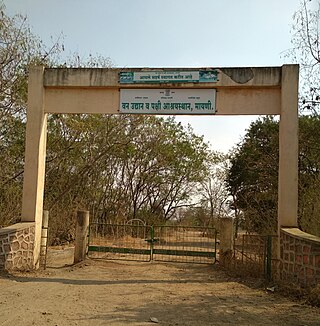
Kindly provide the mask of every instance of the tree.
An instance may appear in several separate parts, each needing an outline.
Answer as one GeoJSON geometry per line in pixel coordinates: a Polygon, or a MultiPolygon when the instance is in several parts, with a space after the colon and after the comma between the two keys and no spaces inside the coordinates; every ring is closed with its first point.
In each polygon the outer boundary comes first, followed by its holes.
{"type": "MultiPolygon", "coordinates": [[[[75,54],[66,62],[61,63],[60,54],[64,47],[59,38],[49,46],[45,45],[39,38],[32,33],[27,21],[27,18],[21,15],[8,16],[5,12],[5,6],[0,2],[0,121],[0,163],[1,167],[0,174],[0,227],[17,222],[20,218],[22,191],[22,180],[24,165],[25,122],[26,114],[27,88],[29,67],[33,65],[77,67],[83,65],[90,67],[103,67],[111,65],[110,58],[89,55],[86,60],[75,54]]],[[[66,160],[65,148],[62,144],[62,139],[56,140],[56,146],[63,146],[54,153],[48,153],[49,159],[61,164],[66,160]],[[61,155],[54,159],[52,155],[61,155]]],[[[50,126],[63,122],[65,117],[53,115],[49,119],[50,126]]]]}
{"type": "MultiPolygon", "coordinates": [[[[275,233],[277,229],[278,157],[278,122],[272,118],[263,118],[252,123],[249,128],[242,143],[238,144],[230,159],[231,163],[227,179],[228,188],[232,198],[231,207],[242,215],[244,228],[248,231],[255,232],[262,234],[275,233]]],[[[320,236],[320,199],[320,148],[317,143],[320,136],[320,116],[301,116],[299,120],[299,199],[298,222],[300,228],[309,233],[320,236]]]]}
{"type": "Polygon", "coordinates": [[[320,148],[319,144],[320,134],[320,119],[318,115],[317,116],[303,117],[299,118],[299,130],[300,128],[299,138],[299,212],[298,216],[301,229],[312,234],[320,236],[320,187],[320,148]]]}
{"type": "Polygon", "coordinates": [[[35,36],[31,32],[27,22],[26,18],[21,15],[17,15],[10,17],[5,14],[5,6],[0,3],[0,115],[0,163],[1,167],[0,174],[0,226],[7,225],[18,221],[21,209],[22,183],[24,148],[25,125],[28,67],[33,64],[47,64],[52,56],[58,51],[58,42],[51,48],[45,47],[43,43],[35,36]]]}
{"type": "Polygon", "coordinates": [[[251,124],[246,134],[242,143],[240,143],[230,157],[230,168],[226,179],[229,193],[232,198],[231,203],[231,208],[235,211],[238,218],[243,213],[243,225],[246,230],[262,233],[272,233],[276,231],[277,223],[277,189],[278,185],[277,181],[278,173],[278,123],[272,118],[268,117],[259,119],[251,124]]]}
{"type": "Polygon", "coordinates": [[[299,8],[295,13],[293,17],[294,22],[292,28],[293,35],[291,40],[293,47],[291,50],[287,51],[287,55],[299,63],[301,68],[302,84],[301,109],[307,109],[313,113],[318,113],[320,102],[320,32],[319,28],[320,14],[320,0],[302,0],[299,8]]]}
{"type": "Polygon", "coordinates": [[[202,138],[194,135],[191,129],[184,128],[173,119],[164,119],[151,116],[78,115],[68,116],[50,117],[48,127],[48,147],[45,195],[45,207],[50,210],[51,220],[55,220],[53,233],[64,238],[72,227],[72,212],[78,208],[85,208],[90,210],[92,218],[101,222],[108,220],[121,222],[134,218],[142,218],[150,223],[157,222],[163,223],[173,217],[179,207],[189,206],[198,182],[202,181],[206,173],[205,161],[210,153],[202,138]]]}
{"type": "Polygon", "coordinates": [[[228,166],[228,161],[226,156],[220,153],[212,152],[209,158],[206,163],[207,165],[207,174],[205,178],[201,183],[199,188],[200,202],[202,208],[202,212],[205,212],[204,217],[203,225],[215,225],[217,220],[222,217],[228,216],[230,212],[228,204],[228,196],[229,198],[228,190],[225,184],[226,175],[228,166]]]}
{"type": "Polygon", "coordinates": [[[24,124],[18,119],[13,118],[10,123],[0,129],[0,167],[1,165],[0,174],[0,227],[13,223],[19,220],[19,216],[21,204],[22,192],[22,183],[24,160],[23,162],[24,146],[24,124]]]}
{"type": "Polygon", "coordinates": [[[27,79],[29,66],[39,64],[44,65],[48,65],[52,57],[56,54],[60,52],[62,45],[57,41],[49,48],[45,46],[41,40],[32,33],[27,22],[27,18],[21,15],[17,15],[10,17],[5,14],[5,6],[0,3],[0,95],[0,121],[4,123],[13,116],[17,116],[21,117],[25,115],[26,102],[27,98],[27,79]]]}

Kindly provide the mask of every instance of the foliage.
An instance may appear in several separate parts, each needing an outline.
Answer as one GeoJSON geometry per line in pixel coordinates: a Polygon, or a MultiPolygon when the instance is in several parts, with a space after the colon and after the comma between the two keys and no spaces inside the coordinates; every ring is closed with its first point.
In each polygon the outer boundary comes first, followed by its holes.
{"type": "Polygon", "coordinates": [[[204,180],[201,184],[199,189],[201,197],[200,201],[202,209],[208,213],[204,215],[208,217],[202,222],[202,225],[213,225],[217,219],[223,217],[228,216],[230,212],[229,207],[227,203],[228,199],[228,191],[225,185],[226,173],[227,173],[228,163],[226,155],[219,153],[212,152],[209,159],[206,161],[207,167],[207,174],[204,180]]]}
{"type": "Polygon", "coordinates": [[[18,15],[10,17],[5,14],[5,6],[0,3],[0,115],[0,164],[1,168],[0,173],[0,226],[10,224],[16,222],[19,218],[21,207],[22,181],[23,169],[24,145],[25,120],[27,93],[27,79],[29,66],[33,64],[47,64],[50,57],[59,51],[57,47],[46,48],[40,40],[32,34],[28,25],[25,17],[18,15]]]}
{"type": "MultiPolygon", "coordinates": [[[[242,143],[238,145],[230,160],[231,164],[228,174],[227,181],[228,188],[233,199],[231,205],[232,209],[241,211],[243,226],[246,230],[261,233],[259,234],[275,233],[277,229],[277,204],[278,182],[278,122],[272,118],[263,118],[252,123],[242,143]]],[[[320,235],[320,206],[319,202],[320,168],[320,148],[318,144],[320,129],[320,118],[316,116],[302,116],[299,120],[299,201],[298,222],[301,229],[312,234],[320,235]]]]}
{"type": "Polygon", "coordinates": [[[205,162],[204,178],[198,183],[196,196],[194,196],[192,205],[178,209],[175,215],[175,221],[179,224],[190,226],[201,226],[218,227],[219,218],[223,217],[230,216],[231,212],[228,203],[229,194],[225,184],[226,174],[228,170],[228,161],[227,156],[221,153],[212,151],[209,154],[205,162]]]}
{"type": "Polygon", "coordinates": [[[27,23],[27,18],[21,15],[17,15],[10,17],[5,14],[5,6],[0,3],[0,93],[0,121],[4,121],[14,115],[21,116],[25,114],[25,106],[27,98],[27,79],[29,66],[37,64],[48,65],[51,59],[54,55],[60,52],[60,42],[55,42],[53,46],[48,49],[41,40],[32,33],[27,23]]]}
{"type": "Polygon", "coordinates": [[[0,225],[10,224],[16,222],[19,218],[19,214],[21,209],[22,187],[23,166],[24,144],[24,123],[12,116],[11,119],[6,119],[7,124],[0,124],[0,163],[1,167],[0,172],[0,225]]]}
{"type": "MultiPolygon", "coordinates": [[[[72,224],[72,212],[78,208],[85,208],[90,210],[93,219],[101,221],[111,220],[123,222],[132,218],[140,218],[150,222],[164,222],[172,218],[178,207],[188,206],[190,199],[194,193],[195,185],[204,179],[205,163],[209,152],[207,146],[200,137],[194,135],[191,129],[185,129],[171,118],[167,119],[143,116],[78,115],[76,116],[52,116],[49,121],[48,134],[47,174],[46,179],[45,208],[50,210],[51,218],[60,219],[54,224],[58,228],[65,229],[65,220],[72,224]]],[[[57,230],[57,234],[63,231],[57,230]]]]}
{"type": "Polygon", "coordinates": [[[86,60],[82,59],[79,55],[75,55],[68,59],[68,63],[61,64],[59,56],[64,47],[59,38],[51,43],[53,45],[47,46],[36,36],[32,32],[27,22],[27,18],[21,15],[16,15],[9,17],[5,12],[5,5],[0,1],[0,117],[0,163],[1,167],[0,174],[0,227],[17,222],[20,218],[22,191],[22,180],[24,164],[23,160],[24,156],[25,120],[26,115],[27,87],[28,72],[31,65],[57,66],[74,66],[87,64],[90,67],[95,67],[110,63],[110,59],[90,55],[86,60]]]}
{"type": "Polygon", "coordinates": [[[295,13],[293,17],[294,23],[293,21],[292,31],[293,35],[291,40],[293,47],[291,50],[287,51],[287,55],[300,64],[302,80],[301,110],[307,110],[312,113],[318,113],[320,102],[320,32],[319,28],[320,14],[320,0],[302,0],[299,8],[295,13]]]}
{"type": "Polygon", "coordinates": [[[299,222],[301,229],[310,233],[320,236],[320,186],[320,148],[319,144],[320,134],[320,118],[317,116],[312,116],[310,117],[301,117],[299,121],[299,126],[300,130],[299,137],[299,172],[299,222]]]}
{"type": "Polygon", "coordinates": [[[243,142],[239,144],[233,153],[230,158],[230,168],[226,179],[229,192],[232,198],[231,207],[239,216],[241,211],[243,215],[243,226],[246,230],[262,233],[271,233],[276,230],[277,206],[277,186],[278,164],[278,123],[272,118],[262,118],[252,123],[249,128],[244,138],[243,142]]]}

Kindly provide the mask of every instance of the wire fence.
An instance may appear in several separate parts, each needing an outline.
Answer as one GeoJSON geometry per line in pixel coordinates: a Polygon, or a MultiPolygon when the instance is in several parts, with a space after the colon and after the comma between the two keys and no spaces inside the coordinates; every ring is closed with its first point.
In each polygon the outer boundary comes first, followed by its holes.
{"type": "Polygon", "coordinates": [[[162,261],[202,263],[214,263],[216,256],[216,240],[217,234],[216,229],[207,227],[195,227],[173,226],[154,226],[155,241],[156,239],[153,255],[153,260],[162,261]]]}
{"type": "Polygon", "coordinates": [[[249,276],[264,277],[270,280],[272,279],[277,268],[278,261],[277,258],[277,245],[278,237],[274,235],[263,236],[254,234],[241,234],[234,242],[233,258],[232,261],[231,268],[238,272],[249,276]]]}
{"type": "Polygon", "coordinates": [[[150,246],[146,240],[147,236],[150,232],[150,227],[145,225],[121,224],[91,223],[89,231],[89,247],[88,256],[91,258],[114,259],[121,260],[127,260],[150,261],[150,246]]]}

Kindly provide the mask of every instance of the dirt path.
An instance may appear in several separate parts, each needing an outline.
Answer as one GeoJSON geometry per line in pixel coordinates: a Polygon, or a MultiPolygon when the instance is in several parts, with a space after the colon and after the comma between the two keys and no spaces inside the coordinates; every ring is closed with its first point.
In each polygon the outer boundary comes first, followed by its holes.
{"type": "MultiPolygon", "coordinates": [[[[113,325],[155,325],[149,317],[156,317],[160,325],[184,326],[190,325],[320,325],[320,309],[296,303],[281,297],[274,293],[268,293],[241,283],[236,279],[229,277],[216,266],[155,263],[91,261],[73,267],[49,268],[44,272],[17,274],[13,276],[4,275],[0,276],[0,325],[113,325]]],[[[56,252],[55,257],[56,266],[60,264],[63,256],[56,252]]]]}

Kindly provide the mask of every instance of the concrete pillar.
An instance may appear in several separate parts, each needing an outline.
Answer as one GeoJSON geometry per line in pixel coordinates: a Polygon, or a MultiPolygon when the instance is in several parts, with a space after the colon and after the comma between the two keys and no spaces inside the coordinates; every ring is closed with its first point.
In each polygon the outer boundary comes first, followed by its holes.
{"type": "Polygon", "coordinates": [[[232,252],[233,250],[233,219],[231,218],[221,218],[219,222],[219,236],[220,244],[219,249],[220,247],[220,253],[232,252]]]}
{"type": "Polygon", "coordinates": [[[279,168],[278,191],[278,228],[285,227],[297,227],[298,203],[298,94],[299,72],[299,65],[282,65],[281,100],[281,111],[279,129],[279,168]]]}
{"type": "Polygon", "coordinates": [[[74,263],[76,263],[80,262],[84,260],[86,255],[86,250],[88,238],[89,224],[89,212],[87,211],[78,211],[77,214],[76,226],[75,243],[74,259],[74,263]]]}
{"type": "Polygon", "coordinates": [[[32,67],[29,72],[28,89],[28,105],[27,112],[26,135],[25,154],[24,177],[23,188],[22,209],[21,222],[35,222],[34,262],[34,267],[38,269],[39,265],[42,221],[43,207],[43,197],[44,189],[45,167],[46,145],[47,121],[47,116],[44,112],[44,92],[43,81],[44,67],[32,67]]]}

